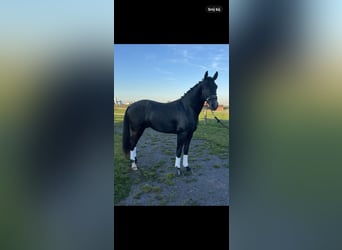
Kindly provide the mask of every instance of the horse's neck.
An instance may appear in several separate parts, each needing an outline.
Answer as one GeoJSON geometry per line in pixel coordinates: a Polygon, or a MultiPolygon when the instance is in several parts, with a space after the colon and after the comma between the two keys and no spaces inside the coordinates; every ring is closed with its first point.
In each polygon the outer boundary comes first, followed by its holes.
{"type": "Polygon", "coordinates": [[[182,100],[186,108],[190,107],[193,111],[197,117],[201,111],[203,107],[204,101],[202,98],[201,89],[199,88],[197,88],[192,91],[192,92],[187,94],[182,100]]]}

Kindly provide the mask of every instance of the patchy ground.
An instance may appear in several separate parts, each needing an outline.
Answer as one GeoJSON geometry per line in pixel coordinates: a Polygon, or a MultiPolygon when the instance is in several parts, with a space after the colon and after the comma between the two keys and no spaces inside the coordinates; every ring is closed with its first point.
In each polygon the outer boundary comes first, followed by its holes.
{"type": "MultiPolygon", "coordinates": [[[[176,176],[174,164],[175,160],[176,140],[176,134],[170,134],[160,133],[148,128],[144,133],[137,145],[138,171],[131,170],[130,175],[133,180],[133,184],[128,197],[114,205],[166,205],[170,206],[175,205],[206,205],[229,206],[229,170],[228,157],[220,155],[208,154],[205,140],[200,140],[192,139],[189,152],[189,165],[192,169],[192,174],[185,173],[181,176],[176,176]]],[[[127,167],[130,168],[130,163],[127,159],[127,167]]],[[[121,128],[117,128],[119,132],[121,128]]]]}

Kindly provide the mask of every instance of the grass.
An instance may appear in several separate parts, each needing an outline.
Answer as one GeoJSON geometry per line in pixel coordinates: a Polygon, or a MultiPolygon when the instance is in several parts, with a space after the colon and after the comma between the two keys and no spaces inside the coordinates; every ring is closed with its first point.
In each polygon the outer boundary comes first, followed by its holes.
{"type": "Polygon", "coordinates": [[[224,111],[215,111],[214,114],[209,110],[207,110],[207,112],[204,110],[202,110],[199,116],[199,120],[204,120],[205,112],[207,115],[207,119],[210,120],[215,120],[214,115],[221,120],[229,121],[229,110],[227,109],[222,110],[224,111]]]}
{"type": "Polygon", "coordinates": [[[161,149],[161,152],[167,155],[174,155],[175,154],[175,150],[167,149],[161,149]]]}
{"type": "Polygon", "coordinates": [[[157,164],[158,167],[165,165],[167,162],[164,160],[160,160],[157,164]]]}
{"type": "Polygon", "coordinates": [[[153,168],[149,169],[150,170],[144,172],[144,176],[150,180],[154,180],[157,176],[157,172],[155,168],[153,168]]]}
{"type": "Polygon", "coordinates": [[[114,110],[114,123],[117,122],[122,122],[124,117],[124,114],[126,109],[120,108],[115,107],[114,110]]]}
{"type": "Polygon", "coordinates": [[[215,112],[212,114],[208,109],[207,114],[207,120],[205,124],[204,117],[205,111],[201,111],[199,118],[199,123],[197,129],[194,134],[193,139],[205,140],[205,142],[200,146],[200,150],[208,150],[208,153],[216,155],[224,159],[228,158],[229,138],[229,110],[224,110],[219,112],[215,112]],[[214,115],[219,119],[222,124],[217,122],[214,117],[214,115]],[[227,127],[221,125],[223,124],[227,127]]]}
{"type": "Polygon", "coordinates": [[[188,183],[197,182],[197,179],[196,178],[192,178],[190,179],[185,179],[185,183],[188,183]]]}
{"type": "Polygon", "coordinates": [[[136,199],[140,199],[140,198],[143,194],[152,193],[158,193],[162,190],[161,189],[159,186],[155,186],[147,184],[146,184],[141,187],[141,191],[136,194],[135,194],[134,198],[136,199]]]}
{"type": "Polygon", "coordinates": [[[121,135],[116,134],[114,140],[114,204],[115,204],[124,198],[128,196],[132,182],[132,181],[129,175],[130,169],[129,165],[129,161],[125,158],[121,150],[121,135]]]}
{"type": "Polygon", "coordinates": [[[144,193],[148,193],[152,192],[156,193],[161,191],[161,188],[157,186],[153,186],[148,184],[146,184],[141,187],[141,188],[144,193]]]}
{"type": "MultiPolygon", "coordinates": [[[[137,182],[133,180],[130,174],[131,172],[129,160],[124,157],[121,147],[122,135],[122,123],[126,107],[115,106],[114,109],[114,195],[114,204],[128,196],[132,184],[137,182]]],[[[196,140],[202,140],[196,151],[201,155],[205,152],[210,155],[215,155],[223,159],[228,159],[229,137],[229,130],[215,121],[213,114],[209,111],[207,111],[207,120],[205,124],[204,119],[204,111],[202,111],[199,117],[199,121],[197,129],[194,134],[193,139],[196,140]]],[[[163,161],[156,162],[155,166],[144,173],[145,177],[149,180],[159,181],[168,185],[174,185],[175,173],[167,173],[165,174],[157,172],[157,167],[163,166],[167,162],[163,161]]],[[[219,118],[225,126],[229,127],[229,113],[227,109],[220,112],[215,112],[215,116],[219,118]]],[[[152,186],[144,185],[140,193],[136,194],[135,198],[139,199],[141,195],[147,192],[158,192],[152,186]]],[[[161,148],[161,152],[166,155],[170,156],[170,159],[173,163],[175,148],[161,148]]],[[[152,144],[159,143],[160,138],[157,136],[153,136],[150,138],[152,144]]],[[[210,160],[210,156],[206,156],[204,160],[210,160]]],[[[224,167],[229,167],[228,165],[224,165],[224,167]]],[[[164,200],[160,199],[162,204],[164,200]]],[[[143,149],[145,146],[141,145],[143,149]]]]}
{"type": "MultiPolygon", "coordinates": [[[[199,121],[198,127],[194,134],[193,139],[204,140],[205,142],[200,146],[200,150],[207,149],[209,154],[213,154],[218,156],[222,158],[228,158],[229,138],[229,130],[219,124],[215,121],[209,120],[205,125],[203,121],[199,121]]],[[[229,127],[229,123],[225,121],[225,125],[229,127]]]]}
{"type": "Polygon", "coordinates": [[[159,178],[159,181],[168,185],[174,185],[174,181],[172,180],[177,176],[173,173],[168,173],[159,178]]]}
{"type": "Polygon", "coordinates": [[[122,123],[124,115],[125,109],[119,109],[115,108],[114,113],[114,171],[114,204],[115,204],[124,198],[127,197],[130,191],[130,188],[133,182],[129,175],[130,171],[129,161],[125,157],[122,151],[122,134],[115,130],[118,127],[122,128],[122,123]]]}

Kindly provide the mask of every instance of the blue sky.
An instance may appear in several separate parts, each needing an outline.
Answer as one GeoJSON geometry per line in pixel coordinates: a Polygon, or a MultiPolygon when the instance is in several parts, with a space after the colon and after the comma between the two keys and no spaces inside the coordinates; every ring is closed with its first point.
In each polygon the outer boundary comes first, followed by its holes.
{"type": "Polygon", "coordinates": [[[229,45],[216,45],[212,44],[208,45],[201,44],[197,45],[160,45],[162,44],[141,45],[127,44],[129,45],[118,44],[114,44],[114,96],[123,102],[136,101],[142,99],[149,99],[163,102],[172,101],[178,99],[188,90],[203,78],[205,71],[208,71],[209,76],[213,76],[216,71],[218,71],[218,78],[216,81],[218,88],[217,92],[219,104],[229,105],[229,45]]]}

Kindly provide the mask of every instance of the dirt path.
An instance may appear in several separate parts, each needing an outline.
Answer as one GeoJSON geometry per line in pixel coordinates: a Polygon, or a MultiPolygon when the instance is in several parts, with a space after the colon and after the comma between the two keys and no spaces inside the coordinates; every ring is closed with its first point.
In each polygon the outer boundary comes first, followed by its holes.
{"type": "Polygon", "coordinates": [[[115,205],[201,205],[217,205],[224,206],[229,205],[229,176],[228,159],[208,154],[206,148],[202,145],[203,141],[193,139],[190,146],[189,157],[189,165],[192,169],[192,174],[186,174],[182,176],[176,176],[174,167],[176,143],[176,135],[170,134],[159,133],[151,129],[146,129],[137,146],[138,167],[139,171],[131,171],[131,176],[133,180],[133,184],[129,196],[115,205]]]}

